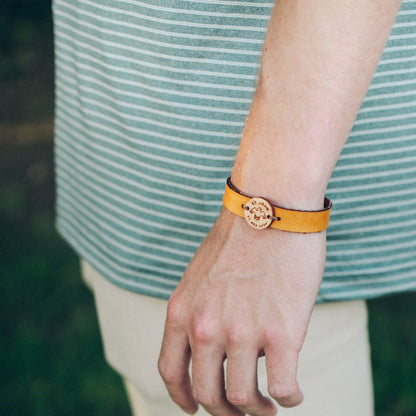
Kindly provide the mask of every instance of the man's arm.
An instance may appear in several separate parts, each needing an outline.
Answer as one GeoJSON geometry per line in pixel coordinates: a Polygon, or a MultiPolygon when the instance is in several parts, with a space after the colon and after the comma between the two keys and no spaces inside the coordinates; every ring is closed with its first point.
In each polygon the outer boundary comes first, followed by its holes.
{"type": "Polygon", "coordinates": [[[248,194],[263,194],[274,202],[300,209],[320,208],[329,178],[341,150],[346,140],[367,90],[388,37],[400,4],[399,0],[342,1],[338,0],[292,1],[277,1],[273,11],[264,44],[260,77],[250,115],[247,121],[233,175],[234,184],[248,194]]]}
{"type": "MultiPolygon", "coordinates": [[[[213,228],[196,253],[169,302],[165,333],[158,367],[172,397],[185,411],[194,412],[200,402],[212,415],[266,415],[275,413],[274,403],[260,394],[257,388],[256,362],[259,355],[266,354],[269,393],[283,406],[294,406],[303,399],[296,378],[297,362],[324,270],[326,233],[300,234],[268,229],[260,231],[250,228],[243,219],[223,210],[213,228]],[[227,360],[225,385],[222,362],[226,356],[227,360]],[[188,367],[192,356],[192,384],[188,374],[188,367]]],[[[259,82],[232,174],[232,182],[247,195],[265,197],[274,204],[285,208],[315,210],[322,208],[325,190],[334,166],[348,135],[376,67],[400,5],[400,0],[279,0],[275,4],[264,44],[259,82]]]]}

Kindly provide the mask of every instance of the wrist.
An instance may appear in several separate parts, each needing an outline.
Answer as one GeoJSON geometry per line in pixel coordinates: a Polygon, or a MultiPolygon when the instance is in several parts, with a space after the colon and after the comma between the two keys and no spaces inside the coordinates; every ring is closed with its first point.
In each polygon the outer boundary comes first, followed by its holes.
{"type": "Polygon", "coordinates": [[[248,196],[235,187],[230,178],[228,177],[223,200],[224,207],[238,216],[243,217],[252,228],[259,230],[263,230],[270,227],[278,230],[302,233],[314,233],[323,231],[328,227],[331,208],[331,201],[325,197],[324,202],[324,208],[319,210],[297,210],[274,206],[264,197],[252,196],[248,196]]]}
{"type": "Polygon", "coordinates": [[[327,185],[341,148],[335,144],[339,141],[336,132],[318,126],[318,123],[303,123],[299,120],[292,119],[283,106],[270,105],[260,96],[256,96],[253,102],[252,108],[248,117],[231,177],[235,186],[248,195],[262,195],[275,205],[282,206],[293,209],[308,210],[317,210],[322,209],[327,185]]]}
{"type": "Polygon", "coordinates": [[[318,175],[314,166],[309,169],[306,167],[285,166],[282,164],[275,164],[278,166],[269,167],[261,164],[260,162],[254,163],[247,162],[245,165],[235,164],[231,178],[232,183],[240,190],[247,195],[256,195],[265,198],[274,205],[290,209],[311,211],[323,209],[327,183],[326,175],[318,175]]]}

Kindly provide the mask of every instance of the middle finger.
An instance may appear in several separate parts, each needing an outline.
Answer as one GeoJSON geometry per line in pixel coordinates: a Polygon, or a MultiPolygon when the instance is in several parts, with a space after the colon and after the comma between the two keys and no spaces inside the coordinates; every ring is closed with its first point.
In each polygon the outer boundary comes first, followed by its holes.
{"type": "Polygon", "coordinates": [[[244,416],[244,414],[227,401],[225,392],[224,373],[223,360],[224,362],[224,354],[221,350],[210,347],[201,347],[192,349],[192,392],[195,400],[203,406],[208,412],[214,416],[244,416]]]}

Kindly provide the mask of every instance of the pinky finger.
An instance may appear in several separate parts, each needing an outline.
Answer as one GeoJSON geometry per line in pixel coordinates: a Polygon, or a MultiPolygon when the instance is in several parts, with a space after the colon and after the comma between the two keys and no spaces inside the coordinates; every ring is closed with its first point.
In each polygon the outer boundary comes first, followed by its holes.
{"type": "Polygon", "coordinates": [[[185,333],[179,334],[166,327],[158,364],[159,372],[173,401],[181,407],[186,413],[193,414],[198,410],[198,405],[192,394],[191,387],[191,382],[189,374],[189,367],[191,355],[188,339],[185,333]]]}
{"type": "Polygon", "coordinates": [[[269,394],[283,407],[292,407],[300,404],[303,400],[303,395],[299,388],[297,380],[297,373],[298,353],[295,351],[283,351],[273,347],[266,350],[265,351],[269,394]]]}

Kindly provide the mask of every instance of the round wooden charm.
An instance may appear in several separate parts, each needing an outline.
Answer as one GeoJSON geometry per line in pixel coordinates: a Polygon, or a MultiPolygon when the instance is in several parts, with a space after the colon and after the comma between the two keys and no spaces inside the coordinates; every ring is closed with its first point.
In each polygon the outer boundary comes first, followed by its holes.
{"type": "Polygon", "coordinates": [[[260,230],[269,227],[273,220],[273,209],[270,203],[266,200],[262,198],[256,197],[249,200],[244,206],[244,215],[245,219],[250,226],[256,229],[260,230]]]}

